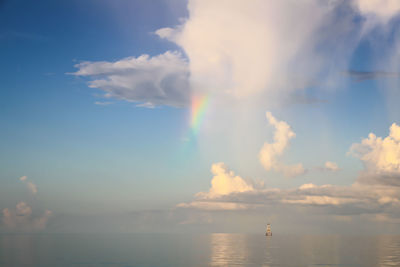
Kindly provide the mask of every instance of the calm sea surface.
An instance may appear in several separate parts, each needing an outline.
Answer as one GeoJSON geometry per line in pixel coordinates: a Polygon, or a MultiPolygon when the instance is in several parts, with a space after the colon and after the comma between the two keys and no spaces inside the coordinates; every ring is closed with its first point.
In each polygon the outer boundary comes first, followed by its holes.
{"type": "Polygon", "coordinates": [[[130,266],[400,266],[400,236],[357,237],[335,236],[280,236],[266,237],[262,235],[221,234],[201,235],[143,234],[54,234],[28,235],[22,235],[2,234],[0,238],[0,266],[130,266]]]}

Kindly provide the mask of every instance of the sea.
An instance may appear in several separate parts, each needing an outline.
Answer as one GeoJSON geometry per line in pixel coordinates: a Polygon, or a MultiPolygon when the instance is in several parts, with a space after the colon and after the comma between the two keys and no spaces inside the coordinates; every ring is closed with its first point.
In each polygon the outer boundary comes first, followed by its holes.
{"type": "Polygon", "coordinates": [[[139,266],[270,266],[392,266],[400,266],[400,236],[361,236],[309,235],[302,236],[288,235],[276,235],[269,237],[262,235],[230,234],[223,233],[206,235],[198,234],[0,234],[0,266],[49,266],[53,267],[64,266],[114,266],[118,267],[139,266]]]}

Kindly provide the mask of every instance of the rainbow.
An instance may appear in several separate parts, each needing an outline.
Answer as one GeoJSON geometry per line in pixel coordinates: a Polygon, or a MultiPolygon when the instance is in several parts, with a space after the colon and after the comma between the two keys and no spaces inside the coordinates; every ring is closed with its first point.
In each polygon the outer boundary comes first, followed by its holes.
{"type": "Polygon", "coordinates": [[[203,120],[209,103],[209,99],[208,95],[203,95],[205,96],[194,96],[192,97],[191,110],[191,129],[193,134],[196,135],[198,134],[199,130],[203,120]]]}

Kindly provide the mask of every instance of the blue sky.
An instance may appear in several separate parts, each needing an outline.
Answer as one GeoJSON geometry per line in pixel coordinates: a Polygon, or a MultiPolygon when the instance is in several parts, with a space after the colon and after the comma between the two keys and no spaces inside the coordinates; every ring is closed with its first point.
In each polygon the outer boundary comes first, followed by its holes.
{"type": "MultiPolygon", "coordinates": [[[[185,14],[185,6],[181,5],[181,11],[162,2],[145,7],[143,2],[122,1],[115,3],[94,1],[82,3],[78,1],[61,2],[56,4],[52,1],[43,1],[34,4],[26,1],[5,2],[3,7],[1,49],[3,53],[1,68],[3,97],[1,113],[5,131],[1,132],[3,143],[2,161],[6,163],[2,175],[6,186],[12,178],[26,172],[34,179],[61,189],[66,186],[79,192],[79,187],[86,188],[94,182],[102,188],[101,183],[116,176],[128,183],[131,192],[140,193],[135,187],[140,187],[161,175],[157,172],[150,176],[151,162],[155,162],[160,169],[165,168],[175,177],[166,156],[175,150],[182,128],[185,111],[170,108],[150,110],[142,108],[138,108],[126,103],[120,103],[111,107],[94,105],[94,101],[102,101],[95,97],[96,90],[88,89],[84,81],[65,74],[73,71],[74,62],[81,60],[110,60],[147,53],[156,54],[171,46],[164,41],[160,41],[151,33],[162,25],[175,25],[179,17],[185,14]],[[132,180],[132,176],[147,176],[132,180]],[[163,135],[157,134],[162,129],[163,135]]],[[[160,183],[172,177],[161,177],[160,183]]]]}
{"type": "MultiPolygon", "coordinates": [[[[218,4],[208,6],[196,1],[128,1],[5,1],[0,7],[1,92],[0,117],[1,124],[0,141],[0,209],[12,209],[20,200],[31,205],[35,214],[47,209],[52,211],[53,231],[64,231],[59,221],[62,216],[122,214],[152,210],[171,211],[181,203],[186,203],[186,209],[180,210],[176,225],[186,221],[202,224],[205,211],[199,211],[196,203],[215,202],[233,203],[230,197],[250,191],[260,194],[269,188],[298,188],[304,184],[350,186],[359,178],[359,171],[371,172],[370,166],[381,167],[380,163],[367,161],[362,155],[352,156],[348,153],[352,144],[360,143],[371,132],[383,138],[389,135],[389,126],[400,121],[400,111],[397,105],[398,94],[397,37],[399,23],[397,10],[385,9],[373,11],[361,0],[355,0],[345,4],[336,2],[329,7],[323,4],[257,3],[260,10],[274,10],[293,17],[293,21],[282,21],[270,15],[258,20],[257,8],[237,2],[231,7],[218,4]],[[234,190],[215,196],[210,180],[219,175],[210,173],[211,166],[222,161],[228,166],[224,177],[232,170],[245,181],[264,182],[265,189],[257,189],[255,184],[246,191],[226,177],[234,190]],[[198,135],[190,135],[190,101],[177,108],[170,100],[182,93],[193,95],[208,95],[210,100],[198,135]],[[259,160],[263,143],[280,145],[273,137],[280,132],[264,116],[269,110],[277,120],[288,124],[296,136],[284,141],[282,153],[273,148],[270,167],[259,160]],[[38,188],[38,195],[29,195],[19,179],[26,175],[38,188]],[[125,60],[134,67],[134,71],[118,69],[117,65],[106,64],[125,60]],[[297,163],[304,169],[291,178],[283,174],[297,163]],[[327,171],[323,165],[328,161],[336,163],[339,170],[327,171]],[[158,76],[171,75],[153,88],[151,84],[158,76]],[[366,72],[373,72],[373,79],[357,80],[366,72]],[[115,84],[130,82],[128,91],[115,84]],[[193,195],[208,190],[204,200],[193,195]],[[136,60],[143,54],[148,55],[143,64],[136,60]],[[308,18],[307,13],[315,10],[316,18],[308,18]],[[113,77],[120,79],[104,86],[113,77]],[[229,16],[237,16],[237,21],[229,21],[229,16]],[[379,72],[390,72],[389,78],[379,72]],[[141,86],[150,86],[143,93],[141,86]]],[[[212,231],[224,224],[214,212],[208,230],[212,231]]],[[[376,215],[398,220],[395,206],[394,211],[380,210],[376,215]]],[[[391,165],[390,174],[400,171],[397,165],[391,165]]],[[[275,210],[277,218],[287,218],[275,210]]],[[[281,203],[288,203],[283,195],[281,203]]]]}

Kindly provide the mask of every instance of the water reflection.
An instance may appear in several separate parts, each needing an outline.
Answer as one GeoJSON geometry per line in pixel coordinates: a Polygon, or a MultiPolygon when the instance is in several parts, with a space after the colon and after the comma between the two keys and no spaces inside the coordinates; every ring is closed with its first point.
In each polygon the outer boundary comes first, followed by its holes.
{"type": "Polygon", "coordinates": [[[210,243],[211,252],[210,261],[210,266],[262,266],[266,267],[279,266],[386,266],[400,266],[400,237],[396,236],[363,237],[333,236],[276,236],[272,237],[224,234],[215,234],[211,236],[210,243]]]}
{"type": "Polygon", "coordinates": [[[400,242],[399,237],[387,236],[380,236],[377,243],[378,259],[378,266],[400,266],[400,242]]]}
{"type": "Polygon", "coordinates": [[[212,234],[210,241],[211,251],[210,266],[241,266],[245,265],[248,261],[248,253],[246,243],[246,235],[230,234],[212,234]]]}
{"type": "Polygon", "coordinates": [[[203,235],[168,235],[150,234],[116,235],[112,234],[102,235],[95,234],[89,235],[22,235],[0,235],[0,266],[88,266],[175,266],[262,266],[266,267],[285,266],[366,266],[377,267],[400,266],[400,236],[359,237],[343,236],[280,236],[266,237],[262,235],[221,234],[203,235]]]}

